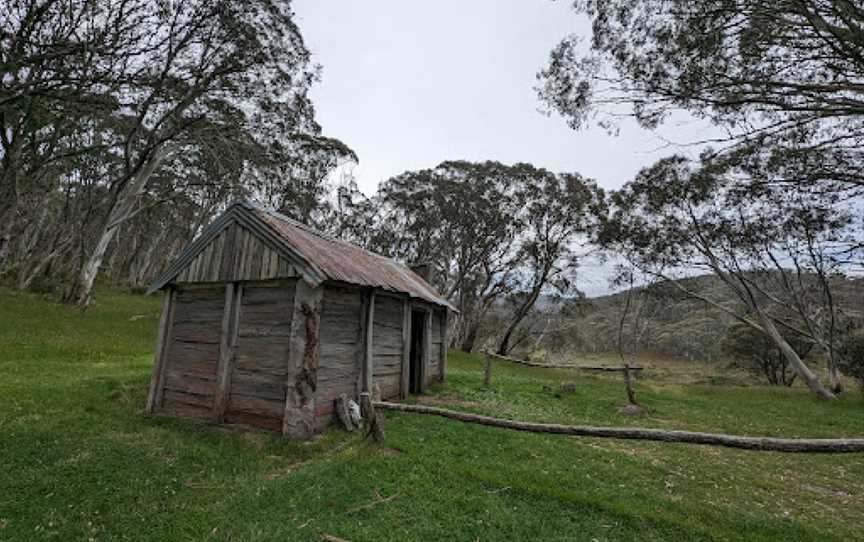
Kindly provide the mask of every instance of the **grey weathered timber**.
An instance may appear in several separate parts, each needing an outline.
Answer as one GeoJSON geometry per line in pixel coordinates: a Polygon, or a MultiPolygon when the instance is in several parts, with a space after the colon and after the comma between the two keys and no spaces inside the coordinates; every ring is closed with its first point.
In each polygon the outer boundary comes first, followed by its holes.
{"type": "Polygon", "coordinates": [[[322,287],[312,288],[302,280],[297,282],[295,289],[289,351],[288,376],[286,386],[282,431],[284,435],[301,439],[311,438],[315,428],[315,390],[317,383],[317,371],[318,329],[323,291],[322,287]]]}
{"type": "Polygon", "coordinates": [[[411,319],[411,302],[406,298],[403,302],[402,345],[401,371],[400,380],[400,397],[404,399],[407,397],[410,387],[409,377],[410,373],[411,319]]]}
{"type": "Polygon", "coordinates": [[[213,418],[216,423],[222,423],[224,419],[231,387],[231,383],[234,366],[242,301],[242,295],[243,285],[236,283],[226,283],[225,306],[221,330],[219,364],[217,371],[217,389],[213,409],[213,418]]]}
{"type": "Polygon", "coordinates": [[[174,288],[170,288],[165,294],[160,319],[157,342],[154,357],[154,367],[151,378],[146,406],[146,413],[153,413],[161,398],[161,389],[164,376],[166,361],[166,351],[171,335],[174,300],[176,294],[174,288]]]}
{"type": "Polygon", "coordinates": [[[442,383],[445,380],[447,368],[447,364],[449,341],[449,311],[445,311],[442,326],[442,339],[440,365],[440,379],[442,383]]]}
{"type": "Polygon", "coordinates": [[[432,310],[426,310],[425,327],[423,338],[423,350],[425,359],[423,365],[421,384],[421,393],[425,392],[430,379],[433,375],[430,370],[432,362],[437,356],[437,352],[433,352],[432,341],[433,318],[434,314],[432,310]]]}
{"type": "Polygon", "coordinates": [[[364,352],[362,362],[362,383],[361,392],[371,393],[373,386],[373,373],[374,369],[373,360],[373,351],[374,345],[373,341],[375,318],[375,291],[373,290],[368,293],[368,301],[366,307],[366,312],[364,320],[364,352]]]}
{"type": "Polygon", "coordinates": [[[797,439],[728,435],[699,432],[623,427],[576,426],[508,420],[434,407],[384,402],[375,402],[373,408],[440,416],[464,422],[528,432],[559,434],[590,437],[656,441],[671,443],[683,443],[712,445],[751,450],[785,452],[814,453],[851,453],[864,452],[864,438],[818,439],[797,439]]]}
{"type": "Polygon", "coordinates": [[[360,288],[352,287],[325,285],[323,294],[319,333],[321,338],[319,349],[318,378],[316,393],[316,423],[320,429],[333,420],[337,401],[341,395],[357,400],[360,386],[362,357],[364,352],[363,345],[362,320],[364,316],[363,294],[360,288]]]}

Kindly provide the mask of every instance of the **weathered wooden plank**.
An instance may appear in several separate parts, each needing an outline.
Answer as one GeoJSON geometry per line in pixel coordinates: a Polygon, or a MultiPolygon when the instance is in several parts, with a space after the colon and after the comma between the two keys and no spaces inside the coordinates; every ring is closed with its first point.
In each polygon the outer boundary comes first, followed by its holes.
{"type": "Polygon", "coordinates": [[[231,390],[231,396],[238,395],[242,395],[260,398],[279,402],[280,408],[284,401],[285,395],[285,390],[280,378],[275,378],[271,375],[246,371],[237,371],[232,375],[231,390]]]}
{"type": "Polygon", "coordinates": [[[230,281],[235,277],[231,277],[231,270],[233,266],[234,250],[234,237],[238,226],[235,221],[227,227],[223,233],[223,244],[221,256],[219,263],[219,268],[217,280],[225,282],[230,281]]]}
{"type": "Polygon", "coordinates": [[[270,336],[238,336],[235,360],[235,367],[241,370],[264,372],[276,375],[284,375],[289,373],[290,369],[289,357],[290,345],[290,337],[270,336]]]}
{"type": "Polygon", "coordinates": [[[381,397],[385,399],[388,398],[398,397],[400,393],[401,379],[401,374],[397,372],[392,374],[376,376],[376,384],[381,393],[381,397]]]}
{"type": "Polygon", "coordinates": [[[359,321],[360,315],[359,310],[355,316],[355,320],[350,322],[341,320],[335,321],[327,317],[326,312],[322,317],[322,327],[321,331],[322,337],[322,346],[325,344],[350,345],[356,346],[360,341],[360,330],[359,321]]]}
{"type": "Polygon", "coordinates": [[[440,365],[441,379],[442,383],[446,377],[448,357],[449,339],[450,311],[446,309],[444,311],[444,318],[442,326],[442,337],[441,360],[440,365]]]}
{"type": "MultiPolygon", "coordinates": [[[[175,394],[171,393],[166,395],[163,405],[159,412],[169,415],[186,418],[205,420],[209,420],[211,410],[209,405],[192,404],[187,401],[187,397],[193,397],[185,394],[175,394]]],[[[194,397],[190,400],[194,401],[194,397]]]]}
{"type": "Polygon", "coordinates": [[[410,351],[411,329],[411,307],[409,299],[403,300],[403,318],[402,341],[401,376],[400,387],[400,397],[404,399],[407,397],[410,387],[409,379],[410,371],[410,351]]]}
{"type": "Polygon", "coordinates": [[[384,355],[374,355],[374,373],[377,374],[380,367],[383,371],[392,372],[393,369],[398,370],[401,368],[402,360],[402,356],[401,352],[396,352],[396,353],[384,355]]]}
{"type": "Polygon", "coordinates": [[[430,338],[432,334],[432,319],[433,313],[430,309],[427,313],[425,320],[425,328],[423,336],[423,351],[425,360],[422,379],[421,391],[425,393],[425,387],[434,380],[434,372],[433,361],[435,356],[432,351],[430,338]]]}
{"type": "Polygon", "coordinates": [[[376,295],[373,289],[369,294],[366,310],[366,315],[363,321],[364,343],[364,352],[362,360],[362,365],[363,385],[360,391],[371,393],[373,389],[374,359],[374,335],[375,313],[376,295]]]}
{"type": "Polygon", "coordinates": [[[168,352],[168,366],[173,369],[178,368],[182,368],[189,371],[215,375],[218,358],[218,345],[198,343],[188,343],[172,340],[168,352]]]}
{"type": "Polygon", "coordinates": [[[403,318],[402,306],[403,304],[402,300],[388,296],[381,296],[376,296],[375,323],[377,325],[397,328],[401,330],[403,318]]]}
{"type": "Polygon", "coordinates": [[[167,348],[171,340],[171,330],[173,323],[173,318],[174,302],[176,295],[176,290],[170,287],[164,295],[162,308],[154,357],[154,366],[152,371],[147,400],[145,408],[147,413],[153,413],[155,409],[159,407],[159,399],[161,399],[161,393],[163,377],[167,363],[167,348]]]}
{"type": "Polygon", "coordinates": [[[230,423],[242,423],[273,429],[277,425],[281,430],[281,411],[284,400],[284,382],[290,370],[289,361],[290,337],[279,330],[289,329],[292,316],[294,281],[243,284],[239,303],[240,311],[236,319],[233,366],[223,419],[230,423]],[[273,419],[280,423],[274,425],[273,419]]]}
{"type": "Polygon", "coordinates": [[[236,283],[227,283],[226,288],[224,313],[221,325],[219,360],[217,371],[217,383],[213,411],[213,419],[218,423],[223,422],[231,387],[231,383],[237,343],[237,336],[241,314],[243,285],[236,283]]]}
{"type": "Polygon", "coordinates": [[[186,373],[172,370],[166,374],[164,386],[165,390],[170,390],[202,396],[213,397],[216,390],[216,381],[212,378],[198,378],[193,374],[186,373]]]}
{"type": "Polygon", "coordinates": [[[186,320],[174,322],[172,332],[173,340],[182,342],[212,344],[218,344],[219,340],[219,336],[218,329],[214,329],[212,322],[186,320]]]}
{"type": "Polygon", "coordinates": [[[277,431],[281,430],[281,419],[277,417],[264,416],[248,412],[231,410],[229,409],[226,413],[224,421],[230,424],[240,424],[248,426],[258,427],[266,430],[277,431]]]}
{"type": "Polygon", "coordinates": [[[233,391],[230,398],[230,410],[232,413],[237,412],[245,412],[273,418],[280,419],[282,415],[284,407],[284,402],[280,399],[265,398],[255,395],[244,395],[233,391]]]}

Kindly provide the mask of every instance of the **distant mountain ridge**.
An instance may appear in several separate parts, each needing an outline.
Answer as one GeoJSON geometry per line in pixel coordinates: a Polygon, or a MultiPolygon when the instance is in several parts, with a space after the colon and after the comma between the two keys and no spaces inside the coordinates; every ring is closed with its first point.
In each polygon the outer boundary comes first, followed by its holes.
{"type": "MultiPolygon", "coordinates": [[[[684,296],[674,285],[659,285],[662,295],[656,298],[648,296],[642,311],[641,350],[670,357],[704,361],[715,361],[726,357],[721,347],[722,341],[733,318],[721,310],[699,299],[684,296]]],[[[552,349],[590,353],[612,352],[616,350],[621,313],[629,290],[580,300],[554,301],[550,298],[536,308],[555,320],[548,327],[553,331],[544,333],[544,340],[552,349]]],[[[700,275],[679,280],[686,288],[730,308],[739,308],[740,302],[722,281],[713,275],[700,275]]],[[[835,303],[848,314],[864,318],[864,278],[845,279],[836,280],[834,287],[835,303]]],[[[640,309],[632,306],[631,311],[640,309]]]]}

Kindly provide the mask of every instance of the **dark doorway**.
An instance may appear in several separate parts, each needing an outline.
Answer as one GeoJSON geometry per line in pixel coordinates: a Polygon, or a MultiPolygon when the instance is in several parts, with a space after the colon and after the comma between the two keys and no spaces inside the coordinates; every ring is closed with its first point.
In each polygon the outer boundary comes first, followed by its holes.
{"type": "Polygon", "coordinates": [[[413,310],[411,317],[411,333],[409,373],[409,392],[413,394],[422,392],[422,365],[424,344],[423,337],[424,335],[426,314],[422,311],[413,310]]]}

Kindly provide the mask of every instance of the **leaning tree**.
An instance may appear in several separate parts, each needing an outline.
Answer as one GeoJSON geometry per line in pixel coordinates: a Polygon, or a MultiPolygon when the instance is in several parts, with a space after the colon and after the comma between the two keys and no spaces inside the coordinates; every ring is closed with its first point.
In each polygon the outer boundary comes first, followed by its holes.
{"type": "Polygon", "coordinates": [[[590,18],[592,31],[589,43],[582,44],[578,36],[565,37],[552,52],[547,67],[539,73],[539,94],[550,109],[563,115],[573,127],[581,127],[595,120],[609,127],[621,114],[632,115],[643,127],[654,128],[680,109],[721,127],[725,149],[739,153],[737,159],[760,176],[775,182],[811,184],[822,183],[828,190],[861,192],[864,187],[864,60],[864,5],[847,0],[642,0],[577,0],[573,7],[590,18]]]}
{"type": "Polygon", "coordinates": [[[801,380],[819,397],[830,398],[834,396],[804,362],[782,332],[790,331],[817,344],[828,344],[830,324],[818,331],[815,322],[826,322],[825,310],[833,312],[837,308],[831,303],[801,304],[802,287],[814,283],[818,289],[828,287],[808,278],[823,272],[806,257],[815,235],[826,245],[836,244],[835,253],[841,255],[848,240],[838,236],[851,221],[850,213],[835,205],[814,206],[812,197],[802,202],[773,185],[755,192],[749,184],[742,184],[734,177],[708,166],[695,169],[687,158],[671,157],[645,169],[621,190],[612,195],[612,210],[598,238],[605,247],[630,254],[640,269],[659,278],[670,279],[670,283],[690,296],[700,299],[764,335],[776,345],[801,380]],[[711,272],[739,300],[744,310],[721,303],[673,278],[698,272],[711,272]],[[799,227],[802,218],[806,220],[806,228],[799,227]],[[784,318],[791,312],[800,318],[784,318]]]}

